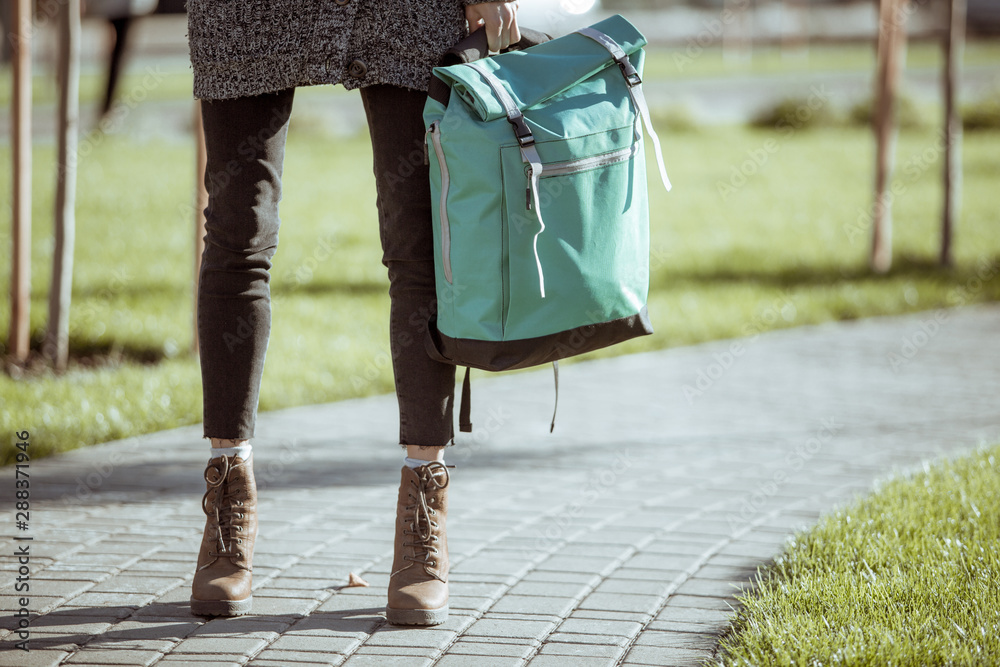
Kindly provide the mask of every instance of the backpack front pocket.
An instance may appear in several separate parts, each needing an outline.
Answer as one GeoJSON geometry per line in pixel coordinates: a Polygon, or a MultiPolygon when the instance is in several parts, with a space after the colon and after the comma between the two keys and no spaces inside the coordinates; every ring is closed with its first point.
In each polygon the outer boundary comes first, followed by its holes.
{"type": "Polygon", "coordinates": [[[632,125],[579,138],[536,143],[536,147],[543,166],[535,193],[529,168],[516,145],[502,149],[502,172],[506,241],[505,256],[508,287],[504,307],[504,340],[518,340],[636,315],[645,304],[648,288],[648,215],[644,159],[632,125]]]}

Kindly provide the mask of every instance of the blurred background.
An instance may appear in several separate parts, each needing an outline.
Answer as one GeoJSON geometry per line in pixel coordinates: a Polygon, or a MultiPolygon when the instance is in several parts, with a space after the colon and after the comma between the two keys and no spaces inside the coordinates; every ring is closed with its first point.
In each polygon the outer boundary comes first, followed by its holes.
{"type": "MultiPolygon", "coordinates": [[[[894,146],[892,262],[887,272],[870,269],[875,151],[872,123],[879,8],[875,2],[814,0],[522,0],[520,23],[559,35],[621,12],[648,37],[644,81],[675,189],[669,195],[651,186],[650,310],[656,334],[593,355],[619,354],[753,334],[780,327],[963,305],[1000,299],[1000,200],[1000,0],[969,0],[957,87],[965,138],[960,141],[962,177],[950,262],[940,262],[944,156],[942,85],[950,2],[933,0],[904,4],[907,40],[896,118],[900,129],[894,146]]],[[[196,193],[195,113],[182,0],[88,0],[82,34],[76,233],[67,371],[53,371],[39,353],[47,322],[47,299],[52,278],[58,35],[41,10],[33,30],[31,297],[31,355],[14,359],[5,339],[11,319],[10,276],[12,200],[10,39],[4,39],[0,81],[0,324],[3,371],[0,375],[0,431],[31,430],[36,453],[55,451],[201,421],[200,375],[193,347],[196,193]]],[[[298,90],[286,154],[282,238],[273,269],[274,324],[261,396],[262,411],[391,391],[387,283],[378,238],[370,150],[359,95],[327,86],[298,90]]],[[[10,2],[0,5],[4,35],[11,34],[10,2]]],[[[680,390],[680,379],[663,378],[664,391],[680,390]]]]}

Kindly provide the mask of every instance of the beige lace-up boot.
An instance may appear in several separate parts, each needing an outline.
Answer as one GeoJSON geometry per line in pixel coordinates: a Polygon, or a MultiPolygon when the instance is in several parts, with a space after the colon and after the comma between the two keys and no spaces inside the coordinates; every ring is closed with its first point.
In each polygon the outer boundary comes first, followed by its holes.
{"type": "Polygon", "coordinates": [[[191,605],[192,614],[202,616],[234,616],[248,614],[252,606],[252,560],[257,528],[257,496],[251,455],[246,461],[236,456],[211,459],[205,471],[205,477],[208,487],[202,501],[202,506],[207,518],[192,588],[191,605]]]}
{"type": "Polygon", "coordinates": [[[388,589],[387,619],[389,623],[400,625],[436,625],[448,620],[448,576],[449,566],[446,534],[448,470],[440,461],[431,461],[417,468],[403,467],[397,505],[394,558],[388,589]]]}

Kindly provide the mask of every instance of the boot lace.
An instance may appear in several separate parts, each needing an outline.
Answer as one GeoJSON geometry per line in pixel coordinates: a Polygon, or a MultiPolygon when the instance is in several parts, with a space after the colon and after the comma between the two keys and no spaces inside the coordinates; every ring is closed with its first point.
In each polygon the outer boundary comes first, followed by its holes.
{"type": "Polygon", "coordinates": [[[412,541],[402,543],[404,547],[413,547],[413,554],[403,554],[403,559],[424,565],[426,567],[434,567],[437,561],[434,557],[440,552],[436,545],[439,540],[436,530],[439,525],[434,519],[438,512],[427,502],[427,491],[446,488],[449,482],[448,466],[434,460],[416,469],[418,474],[418,481],[409,480],[412,487],[409,494],[412,503],[404,508],[408,513],[406,517],[409,521],[409,529],[404,529],[402,534],[414,537],[412,541]]]}
{"type": "Polygon", "coordinates": [[[235,464],[236,457],[223,456],[212,460],[206,469],[204,475],[208,488],[202,499],[202,508],[209,520],[209,534],[213,533],[215,550],[210,550],[209,555],[219,557],[232,557],[239,558],[243,555],[240,547],[243,543],[242,538],[235,534],[242,532],[242,525],[232,520],[245,517],[241,510],[244,504],[239,491],[234,491],[228,483],[230,472],[240,464],[235,464]]]}

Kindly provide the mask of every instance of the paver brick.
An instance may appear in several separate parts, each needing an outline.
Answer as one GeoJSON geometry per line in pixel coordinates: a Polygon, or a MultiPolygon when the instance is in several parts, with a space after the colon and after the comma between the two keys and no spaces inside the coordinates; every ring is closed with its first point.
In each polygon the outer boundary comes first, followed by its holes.
{"type": "MultiPolygon", "coordinates": [[[[342,591],[332,596],[316,608],[318,612],[349,612],[358,613],[363,610],[382,611],[386,605],[386,597],[384,593],[349,594],[342,591]]],[[[371,589],[363,589],[369,591],[371,589]]]]}
{"type": "Polygon", "coordinates": [[[632,637],[642,628],[642,624],[635,622],[598,619],[568,618],[559,627],[559,632],[592,634],[601,635],[617,635],[627,637],[632,637]]]}
{"type": "Polygon", "coordinates": [[[645,624],[652,618],[650,614],[634,612],[627,612],[612,610],[580,609],[575,609],[570,616],[570,618],[594,619],[611,620],[630,621],[645,624]]]}
{"type": "Polygon", "coordinates": [[[634,646],[627,654],[623,664],[662,665],[671,665],[701,667],[706,659],[712,657],[711,652],[686,649],[649,646],[634,646]]]}
{"type": "Polygon", "coordinates": [[[318,635],[284,634],[268,646],[268,651],[276,650],[281,651],[339,653],[345,654],[352,651],[362,643],[362,636],[328,636],[318,635]]]}
{"type": "Polygon", "coordinates": [[[616,664],[616,660],[612,658],[579,656],[551,655],[537,655],[528,662],[529,667],[612,667],[616,664]]]}
{"type": "Polygon", "coordinates": [[[109,578],[91,588],[90,593],[105,593],[112,592],[116,594],[122,593],[145,594],[158,596],[178,585],[183,579],[176,577],[160,577],[144,575],[137,576],[120,574],[109,578]]]}
{"type": "Polygon", "coordinates": [[[504,657],[524,659],[535,650],[535,642],[520,642],[515,639],[508,640],[509,643],[496,640],[486,641],[478,637],[461,637],[447,650],[446,655],[456,655],[486,657],[504,657]]]}
{"type": "Polygon", "coordinates": [[[280,667],[300,667],[304,665],[311,665],[327,667],[331,665],[338,665],[347,658],[339,652],[319,652],[292,650],[276,649],[269,647],[253,658],[250,664],[256,667],[262,664],[282,665],[280,667]]]}
{"type": "Polygon", "coordinates": [[[66,659],[63,664],[89,664],[112,665],[126,665],[132,667],[144,667],[152,664],[162,657],[162,653],[155,651],[143,651],[123,649],[95,649],[83,648],[66,659]]]}
{"type": "Polygon", "coordinates": [[[507,596],[552,596],[576,598],[581,596],[590,589],[586,584],[540,581],[529,581],[525,580],[518,583],[507,591],[507,596]]]}
{"type": "Polygon", "coordinates": [[[583,633],[574,633],[558,631],[553,633],[546,638],[546,642],[553,642],[575,644],[595,644],[607,646],[624,647],[629,643],[629,638],[623,635],[607,635],[583,633]]]}
{"type": "Polygon", "coordinates": [[[421,659],[416,656],[408,655],[393,655],[357,653],[351,656],[343,663],[343,667],[424,667],[432,664],[432,660],[429,656],[421,659]]]}
{"type": "MultiPolygon", "coordinates": [[[[163,657],[160,662],[154,664],[163,664],[172,667],[242,667],[246,662],[244,659],[231,661],[217,660],[206,660],[198,659],[192,660],[190,655],[172,655],[168,654],[163,657]]],[[[280,667],[288,667],[286,664],[280,667]]],[[[298,664],[294,667],[301,667],[298,664]]],[[[252,664],[257,665],[256,661],[252,664]]]]}
{"type": "Polygon", "coordinates": [[[550,570],[536,570],[525,575],[519,583],[523,582],[568,583],[577,584],[582,588],[589,588],[595,586],[601,581],[601,577],[597,573],[588,571],[578,572],[573,572],[550,570]]]}
{"type": "Polygon", "coordinates": [[[636,646],[645,645],[707,651],[713,651],[719,637],[712,633],[671,632],[655,631],[647,629],[635,641],[636,646]]]}
{"type": "Polygon", "coordinates": [[[491,637],[503,637],[516,638],[521,637],[535,639],[539,639],[545,636],[557,625],[550,621],[541,621],[510,619],[484,618],[475,622],[465,633],[466,637],[482,636],[491,637]]]}
{"type": "Polygon", "coordinates": [[[479,612],[484,612],[490,608],[495,602],[495,598],[485,597],[474,597],[449,595],[449,605],[450,609],[458,609],[466,611],[479,612]]]}
{"type": "Polygon", "coordinates": [[[275,597],[253,594],[253,613],[257,615],[270,616],[268,615],[303,616],[307,614],[318,605],[318,600],[310,598],[299,598],[275,597]]]}
{"type": "Polygon", "coordinates": [[[443,649],[455,639],[458,633],[428,628],[400,628],[390,625],[386,625],[370,636],[364,645],[368,647],[384,646],[389,647],[402,647],[443,649]]]}
{"type": "Polygon", "coordinates": [[[172,652],[176,654],[233,654],[249,656],[254,654],[268,644],[264,638],[255,637],[216,636],[198,636],[186,638],[175,646],[172,652]]]}
{"type": "Polygon", "coordinates": [[[711,597],[703,595],[690,595],[676,594],[671,596],[667,601],[667,606],[692,608],[699,609],[707,609],[720,610],[728,612],[732,611],[737,605],[736,601],[731,597],[711,597]]]}
{"type": "Polygon", "coordinates": [[[628,611],[651,614],[659,608],[662,598],[657,595],[637,595],[621,593],[613,593],[595,592],[587,596],[578,606],[582,609],[589,609],[615,611],[628,611]]]}
{"type": "Polygon", "coordinates": [[[568,597],[512,595],[506,595],[497,601],[490,609],[491,613],[500,612],[523,614],[543,614],[564,617],[576,606],[576,598],[568,597]]]}
{"type": "Polygon", "coordinates": [[[71,599],[70,604],[76,607],[92,607],[99,608],[113,605],[120,606],[140,607],[148,604],[156,599],[155,595],[143,593],[120,593],[98,592],[85,592],[71,599]]]}
{"type": "Polygon", "coordinates": [[[535,568],[540,571],[575,572],[583,574],[593,574],[605,576],[621,563],[618,559],[604,557],[584,557],[555,555],[539,563],[535,568]]]}
{"type": "Polygon", "coordinates": [[[625,648],[615,645],[588,643],[575,643],[548,641],[540,648],[539,655],[577,656],[599,658],[616,659],[625,652],[625,648]]]}
{"type": "Polygon", "coordinates": [[[452,654],[447,654],[439,659],[435,664],[436,667],[520,667],[524,664],[524,660],[517,657],[485,656],[477,655],[473,660],[470,655],[452,654]]]}
{"type": "Polygon", "coordinates": [[[0,667],[54,667],[62,663],[69,653],[61,650],[39,650],[33,649],[27,652],[16,649],[0,652],[0,667]]]}
{"type": "Polygon", "coordinates": [[[193,636],[206,635],[224,636],[228,635],[237,636],[257,636],[264,637],[282,633],[290,627],[291,623],[287,617],[272,617],[252,615],[230,617],[213,617],[208,621],[201,624],[189,634],[193,636]]]}

